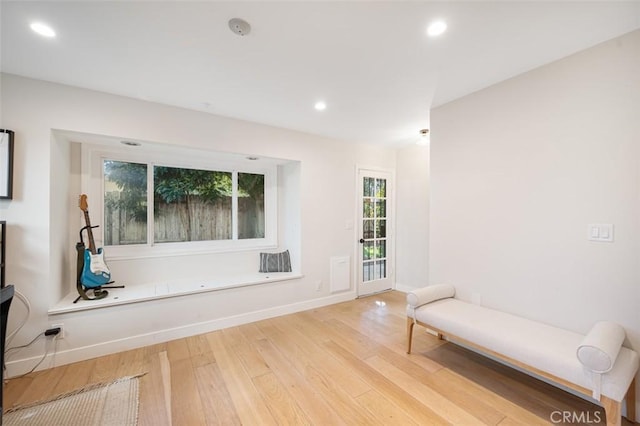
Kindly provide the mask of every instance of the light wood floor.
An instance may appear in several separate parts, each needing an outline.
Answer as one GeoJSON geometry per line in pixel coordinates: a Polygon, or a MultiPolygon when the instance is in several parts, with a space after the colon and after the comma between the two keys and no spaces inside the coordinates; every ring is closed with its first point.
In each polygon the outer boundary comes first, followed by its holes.
{"type": "Polygon", "coordinates": [[[151,346],[33,373],[26,377],[9,381],[5,388],[5,408],[47,398],[91,384],[145,372],[140,383],[139,425],[169,425],[241,424],[250,425],[316,424],[320,425],[365,424],[407,425],[550,424],[553,411],[588,412],[586,419],[604,419],[604,413],[599,407],[450,343],[446,343],[416,328],[413,355],[405,354],[405,295],[398,291],[151,346]]]}

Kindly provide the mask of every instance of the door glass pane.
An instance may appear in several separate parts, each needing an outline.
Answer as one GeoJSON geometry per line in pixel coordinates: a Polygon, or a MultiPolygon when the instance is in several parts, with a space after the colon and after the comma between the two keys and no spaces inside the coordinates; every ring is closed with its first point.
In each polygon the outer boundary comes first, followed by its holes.
{"type": "Polygon", "coordinates": [[[374,216],[374,201],[370,199],[366,199],[364,200],[363,201],[363,218],[373,218],[374,216]]]}
{"type": "Polygon", "coordinates": [[[376,179],[376,181],[375,196],[379,198],[385,198],[386,196],[386,179],[376,179]]]}
{"type": "Polygon", "coordinates": [[[374,220],[365,220],[363,223],[363,238],[366,239],[373,239],[374,237],[374,220]]]}
{"type": "Polygon", "coordinates": [[[376,211],[375,216],[378,218],[385,218],[386,216],[386,200],[382,200],[378,199],[375,203],[375,209],[376,211]]]}
{"type": "Polygon", "coordinates": [[[375,192],[374,186],[375,184],[375,179],[373,178],[365,177],[363,180],[364,185],[363,188],[363,196],[367,197],[371,197],[374,196],[375,192]]]}
{"type": "Polygon", "coordinates": [[[372,241],[367,241],[363,243],[363,260],[366,260],[373,259],[374,255],[374,242],[372,241]]]}
{"type": "Polygon", "coordinates": [[[375,262],[374,275],[374,279],[381,279],[386,278],[386,260],[380,260],[382,261],[377,261],[375,262]]]}
{"type": "Polygon", "coordinates": [[[374,279],[374,262],[364,262],[363,265],[363,281],[365,282],[370,281],[374,279]]]}
{"type": "Polygon", "coordinates": [[[376,220],[376,238],[385,238],[386,236],[386,220],[376,220]]]}
{"type": "Polygon", "coordinates": [[[120,161],[105,160],[103,164],[104,180],[104,245],[114,245],[147,244],[147,165],[120,161]]]}
{"type": "Polygon", "coordinates": [[[374,254],[376,259],[385,258],[386,256],[386,240],[375,241],[375,250],[374,254]]]}

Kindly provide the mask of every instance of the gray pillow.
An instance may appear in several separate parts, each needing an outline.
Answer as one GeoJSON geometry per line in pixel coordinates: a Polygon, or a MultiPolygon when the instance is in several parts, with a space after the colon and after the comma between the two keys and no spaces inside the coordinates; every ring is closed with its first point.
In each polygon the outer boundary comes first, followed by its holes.
{"type": "Polygon", "coordinates": [[[291,268],[290,255],[288,250],[278,253],[260,253],[260,267],[259,272],[263,273],[270,272],[291,272],[291,268]]]}

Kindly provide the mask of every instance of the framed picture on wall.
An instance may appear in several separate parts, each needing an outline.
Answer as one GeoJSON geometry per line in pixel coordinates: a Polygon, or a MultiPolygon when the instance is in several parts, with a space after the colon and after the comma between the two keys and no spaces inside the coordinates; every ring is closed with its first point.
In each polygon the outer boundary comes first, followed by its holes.
{"type": "Polygon", "coordinates": [[[0,129],[0,199],[11,199],[12,197],[13,175],[13,156],[14,132],[10,130],[0,129]]]}

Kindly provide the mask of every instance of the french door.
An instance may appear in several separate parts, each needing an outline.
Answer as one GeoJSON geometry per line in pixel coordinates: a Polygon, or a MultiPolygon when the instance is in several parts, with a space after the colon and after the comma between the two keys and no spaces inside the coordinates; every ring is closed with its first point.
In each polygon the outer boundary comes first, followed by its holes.
{"type": "Polygon", "coordinates": [[[393,230],[393,182],[391,173],[384,171],[360,169],[358,173],[359,221],[359,237],[357,254],[358,282],[357,296],[364,296],[393,288],[393,255],[394,251],[393,230]]]}

